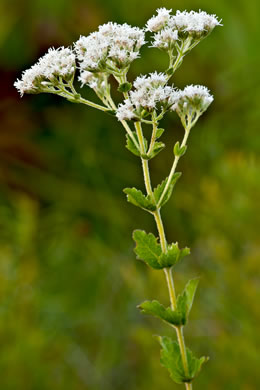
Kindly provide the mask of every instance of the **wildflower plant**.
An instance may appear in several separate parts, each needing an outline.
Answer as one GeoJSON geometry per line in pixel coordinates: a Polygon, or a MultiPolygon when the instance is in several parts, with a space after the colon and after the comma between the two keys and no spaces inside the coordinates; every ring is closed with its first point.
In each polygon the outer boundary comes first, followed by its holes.
{"type": "Polygon", "coordinates": [[[174,266],[191,251],[187,248],[179,248],[178,243],[168,243],[166,237],[160,209],[170,200],[175,185],[181,175],[176,169],[180,158],[186,153],[187,142],[191,129],[213,101],[213,97],[205,86],[190,85],[181,90],[168,83],[181,64],[185,56],[200,42],[211,33],[213,29],[222,24],[215,15],[210,15],[203,11],[177,11],[174,16],[171,9],[159,8],[155,16],[148,20],[145,28],[132,27],[128,24],[106,23],[88,36],[81,36],[72,48],[49,49],[48,53],[39,59],[37,63],[23,73],[21,79],[16,81],[14,85],[21,94],[51,93],[61,96],[74,103],[81,103],[114,115],[123,126],[126,132],[126,148],[141,159],[146,193],[136,188],[128,188],[124,189],[128,202],[150,213],[155,219],[159,237],[141,230],[134,230],[133,237],[136,244],[135,251],[137,258],[155,270],[164,271],[169,292],[170,306],[166,307],[156,300],[143,302],[138,306],[142,312],[159,318],[175,329],[178,340],[163,336],[158,337],[161,347],[161,362],[168,370],[174,382],[185,385],[187,389],[192,389],[192,382],[199,372],[203,363],[207,361],[206,357],[196,358],[185,345],[183,328],[187,323],[199,279],[191,279],[180,294],[176,295],[173,277],[174,266]],[[165,145],[159,140],[165,130],[160,127],[160,122],[168,111],[175,111],[180,119],[185,132],[182,141],[176,143],[173,149],[173,164],[167,177],[153,189],[151,182],[148,162],[164,149],[165,145]],[[146,32],[150,39],[150,47],[159,49],[168,53],[169,63],[168,68],[162,73],[156,72],[139,76],[132,84],[127,77],[131,63],[140,56],[140,49],[147,43],[146,32]],[[86,86],[93,89],[101,102],[100,104],[87,100],[74,88],[74,81],[77,73],[82,87],[86,86]],[[112,98],[110,81],[112,77],[118,82],[118,91],[122,93],[123,101],[117,105],[112,98]],[[143,124],[151,125],[151,136],[149,140],[144,137],[142,129],[143,124]]]}

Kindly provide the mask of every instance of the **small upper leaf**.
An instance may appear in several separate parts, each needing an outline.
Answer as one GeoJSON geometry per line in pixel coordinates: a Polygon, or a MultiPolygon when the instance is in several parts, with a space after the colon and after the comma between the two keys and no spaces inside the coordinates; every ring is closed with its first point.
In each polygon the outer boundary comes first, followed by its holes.
{"type": "Polygon", "coordinates": [[[166,179],[154,189],[154,194],[155,200],[158,206],[162,207],[163,205],[167,203],[167,202],[170,198],[175,184],[181,175],[182,174],[178,172],[174,174],[166,192],[165,193],[162,200],[161,201],[159,205],[158,203],[164,191],[166,185],[168,181],[168,177],[166,177],[166,179]]]}
{"type": "Polygon", "coordinates": [[[157,128],[156,131],[156,139],[159,139],[164,132],[165,130],[162,128],[157,128]]]}
{"type": "MultiPolygon", "coordinates": [[[[127,134],[126,135],[126,140],[127,140],[126,144],[126,148],[135,155],[138,156],[140,156],[140,152],[137,148],[131,137],[127,134]]],[[[133,135],[137,142],[138,143],[137,135],[136,132],[133,132],[133,135]]]]}
{"type": "Polygon", "coordinates": [[[152,300],[154,301],[146,301],[141,304],[138,306],[144,314],[152,315],[161,319],[175,326],[177,326],[182,325],[181,316],[179,312],[171,309],[170,307],[166,308],[156,300],[152,300]]]}
{"type": "Polygon", "coordinates": [[[176,157],[180,157],[184,155],[187,149],[187,146],[185,145],[181,147],[180,146],[179,141],[177,142],[176,143],[174,147],[174,154],[176,157]]]}
{"type": "Polygon", "coordinates": [[[128,82],[127,82],[120,84],[118,88],[118,91],[123,93],[126,92],[130,91],[132,87],[132,84],[128,82]]]}
{"type": "Polygon", "coordinates": [[[198,278],[194,279],[191,279],[186,285],[183,292],[177,298],[177,307],[182,316],[184,324],[186,324],[193,303],[194,297],[197,287],[199,280],[198,278]]]}
{"type": "Polygon", "coordinates": [[[145,196],[141,191],[136,189],[137,188],[126,188],[122,191],[127,194],[127,200],[131,203],[146,210],[151,212],[156,210],[156,206],[153,201],[149,195],[145,196]]]}
{"type": "Polygon", "coordinates": [[[157,142],[157,140],[154,144],[153,148],[150,154],[149,153],[150,158],[152,158],[156,156],[161,150],[165,148],[165,144],[162,142],[157,142]]]}
{"type": "Polygon", "coordinates": [[[194,379],[199,373],[203,364],[207,362],[209,359],[209,357],[206,357],[204,356],[200,358],[199,359],[194,356],[191,350],[187,348],[186,350],[189,369],[189,374],[192,379],[194,379]]]}
{"type": "Polygon", "coordinates": [[[147,234],[145,231],[139,230],[135,230],[133,234],[133,239],[135,240],[136,244],[135,252],[137,256],[137,258],[145,262],[151,267],[155,269],[162,269],[162,267],[159,262],[159,258],[162,252],[161,247],[158,243],[156,237],[151,233],[147,234]]]}
{"type": "Polygon", "coordinates": [[[162,255],[160,257],[160,264],[164,267],[171,267],[180,261],[183,257],[188,255],[190,254],[190,250],[189,248],[179,249],[177,241],[176,243],[172,243],[171,245],[168,245],[168,248],[167,253],[162,253],[162,255]]]}

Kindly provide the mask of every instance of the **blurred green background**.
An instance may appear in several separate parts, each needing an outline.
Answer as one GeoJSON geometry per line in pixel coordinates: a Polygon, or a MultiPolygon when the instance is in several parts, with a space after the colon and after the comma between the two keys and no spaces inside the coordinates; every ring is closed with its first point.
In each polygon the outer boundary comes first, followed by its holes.
{"type": "MultiPolygon", "coordinates": [[[[172,198],[163,211],[168,239],[190,247],[192,254],[176,267],[177,290],[181,289],[190,277],[200,276],[201,280],[186,334],[187,343],[197,355],[206,354],[210,359],[195,384],[194,389],[252,390],[260,388],[259,354],[260,348],[259,225],[260,221],[259,202],[259,154],[260,144],[259,129],[260,3],[256,1],[196,0],[169,1],[71,0],[0,0],[0,72],[1,76],[0,133],[0,390],[7,390],[148,390],[164,390],[182,388],[174,384],[159,363],[159,345],[152,335],[157,334],[171,334],[171,329],[158,321],[141,315],[135,306],[145,299],[158,299],[168,305],[168,295],[163,273],[150,270],[142,263],[135,260],[131,235],[133,229],[140,228],[155,232],[155,226],[150,216],[126,202],[122,189],[127,186],[143,188],[141,167],[138,159],[126,150],[124,131],[115,119],[92,109],[70,103],[58,97],[41,95],[20,97],[13,87],[14,80],[51,46],[69,45],[80,36],[96,30],[98,25],[111,20],[141,26],[162,6],[175,9],[202,9],[216,14],[223,19],[224,27],[218,28],[186,57],[182,66],[175,75],[174,82],[179,88],[191,83],[208,85],[215,97],[214,103],[192,131],[188,151],[178,167],[183,173],[172,198]]],[[[162,137],[168,148],[152,161],[153,182],[158,184],[167,173],[172,160],[172,146],[183,134],[177,115],[171,113],[163,124],[167,130],[162,137]]],[[[133,79],[139,73],[166,69],[166,57],[156,49],[144,49],[143,58],[133,64],[129,77],[133,79]]],[[[91,92],[86,89],[85,95],[91,97],[91,92]]]]}

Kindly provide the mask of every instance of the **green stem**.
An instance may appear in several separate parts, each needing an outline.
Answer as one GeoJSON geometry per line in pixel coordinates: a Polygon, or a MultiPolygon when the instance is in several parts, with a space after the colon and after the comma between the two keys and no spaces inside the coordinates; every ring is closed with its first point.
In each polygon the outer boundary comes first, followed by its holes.
{"type": "MultiPolygon", "coordinates": [[[[105,112],[108,111],[110,111],[110,108],[103,106],[102,106],[91,101],[87,100],[83,98],[76,92],[74,88],[72,89],[74,89],[72,93],[67,90],[64,85],[59,85],[60,90],[55,93],[63,97],[73,99],[78,102],[89,106],[105,112]],[[76,100],[75,96],[79,95],[79,98],[77,99],[76,100]]],[[[70,85],[69,86],[71,89],[70,85]]]]}
{"type": "Polygon", "coordinates": [[[147,154],[149,155],[152,151],[154,146],[154,144],[156,140],[156,133],[158,125],[156,118],[156,116],[155,112],[153,112],[152,116],[153,122],[152,120],[153,128],[152,133],[151,140],[148,152],[147,154]]]}
{"type": "MultiPolygon", "coordinates": [[[[144,180],[147,193],[148,194],[150,195],[153,200],[154,198],[154,196],[151,183],[150,177],[148,160],[144,159],[141,157],[142,166],[143,170],[144,180]]],[[[139,143],[141,155],[146,153],[146,151],[143,134],[142,129],[141,122],[135,122],[135,126],[139,143]]]]}
{"type": "MultiPolygon", "coordinates": [[[[167,180],[167,182],[160,198],[158,202],[158,206],[159,208],[164,197],[166,192],[167,192],[173,176],[175,172],[180,156],[175,156],[171,170],[167,180]]],[[[180,147],[186,146],[186,145],[190,130],[190,128],[186,128],[185,131],[184,137],[180,147]]]]}
{"type": "MultiPolygon", "coordinates": [[[[185,343],[183,333],[183,326],[179,327],[175,327],[176,332],[182,360],[185,375],[189,376],[188,364],[185,343]]],[[[153,213],[159,234],[161,247],[163,252],[166,253],[167,251],[167,243],[163,224],[159,209],[158,209],[153,213]]],[[[173,278],[171,269],[166,268],[164,271],[165,273],[171,304],[173,311],[176,307],[176,297],[173,278]]],[[[148,160],[140,159],[142,160],[143,172],[146,190],[150,196],[154,196],[153,194],[150,177],[148,160]]],[[[145,147],[141,124],[142,123],[137,121],[135,125],[138,137],[141,153],[145,153],[145,147]]],[[[186,390],[192,390],[192,383],[185,383],[186,390]]],[[[185,144],[187,139],[187,131],[185,137],[185,144]]],[[[177,164],[176,162],[175,168],[177,164]]]]}
{"type": "Polygon", "coordinates": [[[106,107],[100,105],[85,99],[81,97],[79,99],[79,103],[81,103],[89,106],[100,110],[106,112],[106,111],[110,111],[110,108],[106,107]]]}
{"type": "Polygon", "coordinates": [[[170,61],[169,64],[169,69],[172,69],[172,71],[171,75],[168,75],[168,77],[167,81],[169,81],[172,76],[178,68],[180,65],[182,61],[184,55],[183,54],[183,50],[184,44],[183,41],[179,51],[176,59],[174,63],[173,62],[173,58],[174,58],[171,52],[169,52],[170,61]]]}

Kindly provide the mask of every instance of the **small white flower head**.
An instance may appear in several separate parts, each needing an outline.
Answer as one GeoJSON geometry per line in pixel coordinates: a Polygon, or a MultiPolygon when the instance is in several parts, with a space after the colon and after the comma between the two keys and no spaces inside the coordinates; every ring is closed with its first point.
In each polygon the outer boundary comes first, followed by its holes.
{"type": "Polygon", "coordinates": [[[81,83],[81,87],[85,86],[83,85],[88,85],[89,87],[93,89],[97,89],[104,88],[106,83],[107,75],[104,73],[95,73],[87,71],[82,71],[78,79],[81,83]]]}
{"type": "Polygon", "coordinates": [[[160,8],[158,9],[157,10],[157,15],[155,15],[150,19],[147,22],[146,26],[146,30],[152,32],[157,32],[159,31],[166,26],[170,18],[170,14],[172,10],[168,10],[165,8],[160,8]]]}
{"type": "Polygon", "coordinates": [[[48,85],[54,84],[59,76],[66,80],[70,80],[74,75],[76,68],[75,60],[75,56],[71,49],[62,47],[57,49],[51,48],[49,50],[45,55],[38,60],[38,62],[29,69],[23,72],[21,80],[17,80],[14,85],[18,90],[22,97],[24,93],[37,93],[44,92],[48,90],[48,85]]]}
{"type": "Polygon", "coordinates": [[[204,11],[195,12],[194,10],[189,12],[185,11],[182,12],[178,10],[175,15],[171,17],[169,24],[173,29],[177,29],[180,35],[191,35],[196,38],[200,38],[207,35],[217,26],[221,26],[221,21],[219,21],[216,15],[212,15],[208,14],[204,11]]]}
{"type": "Polygon", "coordinates": [[[44,56],[39,59],[38,63],[42,70],[45,77],[50,80],[53,78],[61,76],[65,79],[69,79],[74,73],[76,68],[75,61],[75,55],[70,48],[59,47],[58,49],[50,48],[48,52],[44,56]]]}
{"type": "Polygon", "coordinates": [[[123,103],[118,106],[116,113],[116,115],[119,121],[128,120],[130,120],[136,118],[136,116],[134,112],[134,107],[129,99],[126,99],[123,103]]]}
{"type": "Polygon", "coordinates": [[[176,111],[180,118],[184,118],[192,121],[196,121],[199,116],[204,112],[205,112],[214,99],[207,87],[199,85],[190,85],[181,90],[177,91],[172,102],[171,110],[176,111]]]}
{"type": "Polygon", "coordinates": [[[80,39],[75,43],[75,49],[77,57],[80,62],[80,67],[81,71],[108,71],[110,68],[110,73],[112,73],[114,67],[121,69],[126,67],[134,60],[138,58],[140,49],[145,43],[145,35],[144,30],[137,27],[132,27],[127,24],[119,24],[110,22],[101,26],[100,26],[98,31],[93,33],[86,37],[81,35],[80,39]]]}
{"type": "Polygon", "coordinates": [[[152,44],[152,47],[158,48],[164,50],[168,50],[172,49],[178,40],[178,30],[173,30],[172,28],[166,27],[165,28],[155,34],[154,35],[154,40],[152,44]]]}
{"type": "Polygon", "coordinates": [[[174,88],[166,85],[167,81],[167,75],[160,73],[155,72],[148,75],[142,76],[137,77],[133,84],[135,89],[129,92],[129,99],[126,99],[123,104],[119,105],[117,112],[117,116],[119,120],[141,119],[143,115],[146,115],[159,108],[163,108],[166,110],[175,103],[175,99],[173,99],[173,95],[176,93],[174,88]]]}
{"type": "Polygon", "coordinates": [[[167,75],[160,73],[155,72],[145,76],[141,76],[136,79],[134,83],[135,90],[130,92],[130,98],[133,105],[138,109],[144,109],[148,111],[151,111],[158,108],[158,105],[166,105],[171,94],[173,90],[173,87],[166,86],[167,80],[167,75]]]}
{"type": "Polygon", "coordinates": [[[17,80],[14,84],[15,87],[19,92],[22,97],[25,93],[35,94],[40,93],[41,83],[43,79],[42,71],[41,67],[37,64],[35,64],[29,69],[25,70],[22,74],[22,78],[17,80]]]}

